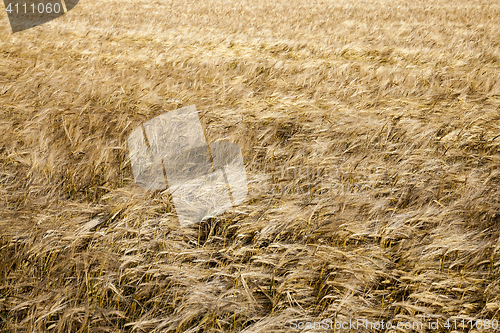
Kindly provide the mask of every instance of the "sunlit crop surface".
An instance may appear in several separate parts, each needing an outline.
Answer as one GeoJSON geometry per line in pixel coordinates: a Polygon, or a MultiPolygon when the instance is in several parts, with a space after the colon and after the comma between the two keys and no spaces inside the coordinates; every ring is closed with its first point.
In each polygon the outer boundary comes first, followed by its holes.
{"type": "Polygon", "coordinates": [[[398,322],[458,319],[500,319],[500,4],[496,1],[436,0],[412,1],[184,0],[141,1],[81,0],[79,5],[58,20],[12,35],[5,10],[0,6],[0,312],[0,330],[8,332],[152,332],[291,332],[291,320],[306,321],[363,319],[398,322]],[[128,155],[127,138],[131,131],[143,122],[171,110],[195,104],[208,141],[230,140],[241,147],[250,186],[247,201],[214,219],[181,229],[168,191],[147,191],[135,185],[128,155]]]}

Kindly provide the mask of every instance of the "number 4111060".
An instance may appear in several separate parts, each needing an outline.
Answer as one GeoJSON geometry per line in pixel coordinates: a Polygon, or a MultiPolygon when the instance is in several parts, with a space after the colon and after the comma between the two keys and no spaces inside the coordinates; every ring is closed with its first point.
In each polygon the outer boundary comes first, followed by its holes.
{"type": "Polygon", "coordinates": [[[6,9],[9,14],[13,13],[19,14],[17,13],[32,14],[43,14],[58,13],[61,11],[61,7],[59,3],[53,3],[55,4],[47,3],[48,4],[39,3],[36,7],[33,3],[29,6],[25,3],[20,6],[17,2],[15,5],[9,4],[6,9]]]}
{"type": "Polygon", "coordinates": [[[446,328],[451,329],[464,328],[468,326],[472,329],[476,328],[477,329],[490,329],[497,330],[499,327],[499,323],[497,319],[489,320],[490,319],[476,320],[463,320],[465,319],[458,320],[454,319],[456,320],[447,320],[445,324],[443,326],[446,328]]]}

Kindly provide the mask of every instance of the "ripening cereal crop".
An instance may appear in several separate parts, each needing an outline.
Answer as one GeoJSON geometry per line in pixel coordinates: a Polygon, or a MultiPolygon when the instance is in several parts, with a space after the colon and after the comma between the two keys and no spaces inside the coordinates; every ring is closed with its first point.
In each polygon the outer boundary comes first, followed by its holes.
{"type": "Polygon", "coordinates": [[[497,1],[403,0],[253,0],[156,0],[82,0],[71,11],[47,23],[13,34],[4,7],[0,7],[0,292],[0,331],[11,332],[249,332],[349,331],[341,323],[360,320],[359,332],[378,331],[367,323],[392,323],[379,331],[396,332],[417,324],[415,331],[496,331],[500,315],[500,5],[497,1]],[[186,227],[180,226],[169,190],[148,190],[135,184],[127,141],[133,129],[163,113],[195,104],[207,142],[230,141],[240,146],[248,182],[247,200],[213,218],[186,227]]]}

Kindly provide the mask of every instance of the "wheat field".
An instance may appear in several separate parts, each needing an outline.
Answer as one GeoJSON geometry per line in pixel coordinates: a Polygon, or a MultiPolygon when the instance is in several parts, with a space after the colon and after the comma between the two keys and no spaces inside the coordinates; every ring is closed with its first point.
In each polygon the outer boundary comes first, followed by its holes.
{"type": "Polygon", "coordinates": [[[163,0],[151,1],[81,0],[77,7],[54,21],[13,35],[3,5],[0,9],[0,331],[10,332],[324,332],[324,327],[300,324],[330,320],[340,322],[359,319],[392,322],[393,328],[334,329],[330,332],[495,331],[478,325],[500,319],[500,4],[492,0],[361,0],[253,0],[163,0]],[[145,121],[172,110],[196,104],[208,142],[223,140],[237,143],[241,149],[250,186],[246,202],[213,219],[184,228],[180,227],[169,191],[149,191],[135,185],[128,155],[127,138],[131,131],[145,121]],[[397,323],[439,321],[439,328],[405,328],[397,323]],[[446,328],[446,321],[460,324],[446,328]]]}

